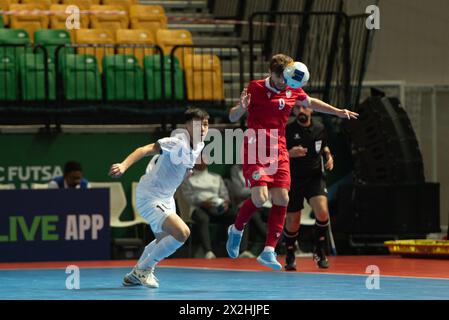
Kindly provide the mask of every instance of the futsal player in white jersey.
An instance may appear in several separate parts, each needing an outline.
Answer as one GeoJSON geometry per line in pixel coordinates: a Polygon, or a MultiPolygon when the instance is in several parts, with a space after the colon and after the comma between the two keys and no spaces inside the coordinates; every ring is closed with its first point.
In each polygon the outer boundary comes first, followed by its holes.
{"type": "Polygon", "coordinates": [[[124,277],[123,286],[140,285],[155,288],[159,287],[158,281],[154,274],[156,264],[173,253],[184,244],[190,234],[190,229],[176,213],[174,195],[177,188],[191,173],[196,161],[204,147],[204,139],[208,131],[208,121],[209,115],[203,110],[196,108],[190,108],[185,112],[186,130],[176,133],[170,137],[163,138],[154,143],[138,148],[127,157],[123,162],[112,165],[109,173],[110,177],[119,178],[133,164],[145,156],[155,155],[150,162],[136,189],[136,205],[141,215],[148,221],[156,239],[146,246],[144,251],[134,269],[124,277]]]}

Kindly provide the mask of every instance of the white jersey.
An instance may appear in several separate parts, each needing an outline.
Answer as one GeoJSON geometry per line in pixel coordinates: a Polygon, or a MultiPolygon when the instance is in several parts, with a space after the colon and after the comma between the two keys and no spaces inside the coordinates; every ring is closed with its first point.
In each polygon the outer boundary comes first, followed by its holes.
{"type": "Polygon", "coordinates": [[[161,150],[161,154],[154,156],[149,163],[147,167],[146,172],[141,178],[136,191],[139,197],[155,199],[167,199],[173,197],[177,189],[184,179],[188,171],[192,170],[198,157],[199,157],[204,146],[204,142],[199,142],[192,150],[190,143],[185,134],[178,134],[172,137],[163,138],[157,141],[161,150]]]}

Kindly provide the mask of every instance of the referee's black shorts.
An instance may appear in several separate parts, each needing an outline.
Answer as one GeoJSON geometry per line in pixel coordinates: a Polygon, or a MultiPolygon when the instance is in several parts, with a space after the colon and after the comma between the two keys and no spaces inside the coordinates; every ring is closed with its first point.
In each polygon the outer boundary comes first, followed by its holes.
{"type": "Polygon", "coordinates": [[[303,209],[304,197],[308,201],[312,198],[320,195],[327,196],[327,191],[325,181],[322,173],[306,177],[296,178],[292,177],[290,190],[289,193],[289,202],[287,212],[295,212],[299,211],[303,209]]]}

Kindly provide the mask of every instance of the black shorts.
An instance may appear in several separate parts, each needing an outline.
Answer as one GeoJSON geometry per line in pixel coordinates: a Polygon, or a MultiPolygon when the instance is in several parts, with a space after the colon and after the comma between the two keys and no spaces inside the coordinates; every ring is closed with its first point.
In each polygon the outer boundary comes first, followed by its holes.
{"type": "Polygon", "coordinates": [[[305,197],[308,201],[313,197],[322,195],[327,197],[327,193],[326,184],[323,175],[319,174],[314,176],[298,178],[292,178],[291,183],[291,187],[289,193],[289,202],[287,212],[295,212],[299,211],[305,207],[303,205],[305,197]]]}

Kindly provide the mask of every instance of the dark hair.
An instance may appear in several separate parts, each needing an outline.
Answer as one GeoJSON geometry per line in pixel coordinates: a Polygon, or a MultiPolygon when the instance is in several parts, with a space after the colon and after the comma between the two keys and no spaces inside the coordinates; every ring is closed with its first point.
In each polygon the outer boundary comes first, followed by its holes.
{"type": "Polygon", "coordinates": [[[185,111],[184,116],[185,122],[187,122],[194,119],[202,120],[206,120],[209,119],[209,115],[205,110],[198,108],[189,108],[185,111]]]}
{"type": "Polygon", "coordinates": [[[293,60],[291,57],[284,54],[276,54],[271,58],[269,66],[271,72],[274,72],[276,75],[281,76],[286,66],[293,62],[293,60]]]}
{"type": "Polygon", "coordinates": [[[66,163],[64,167],[64,175],[65,175],[71,172],[78,171],[82,171],[82,168],[80,163],[74,161],[70,161],[66,163]]]}

